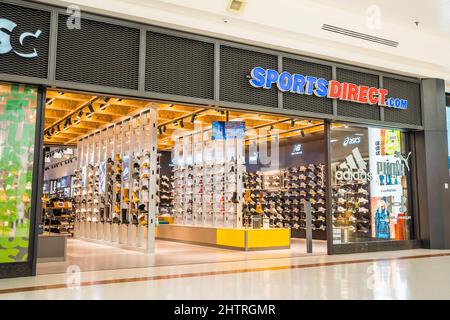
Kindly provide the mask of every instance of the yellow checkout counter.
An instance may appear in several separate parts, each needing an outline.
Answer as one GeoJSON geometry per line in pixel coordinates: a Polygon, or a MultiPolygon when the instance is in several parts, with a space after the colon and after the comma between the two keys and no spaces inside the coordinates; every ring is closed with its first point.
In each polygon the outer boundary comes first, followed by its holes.
{"type": "Polygon", "coordinates": [[[195,244],[247,251],[286,249],[290,249],[290,230],[287,228],[256,229],[240,228],[223,228],[183,225],[178,225],[177,224],[160,224],[156,227],[155,236],[158,239],[176,241],[195,244]]]}

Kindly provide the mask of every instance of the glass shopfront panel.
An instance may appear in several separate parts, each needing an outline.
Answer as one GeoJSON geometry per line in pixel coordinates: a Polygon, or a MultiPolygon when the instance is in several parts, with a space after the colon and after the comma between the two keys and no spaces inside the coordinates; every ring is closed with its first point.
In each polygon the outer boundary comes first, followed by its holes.
{"type": "Polygon", "coordinates": [[[27,261],[29,244],[33,159],[34,152],[37,99],[37,88],[23,85],[0,83],[0,263],[22,262],[27,261]]]}
{"type": "Polygon", "coordinates": [[[449,176],[450,174],[450,106],[447,106],[446,110],[447,120],[447,132],[448,150],[448,160],[449,176]]]}
{"type": "Polygon", "coordinates": [[[408,200],[409,192],[410,166],[410,153],[407,143],[407,134],[396,129],[355,127],[338,124],[332,126],[331,133],[332,181],[333,235],[333,244],[358,243],[372,241],[399,240],[409,240],[413,239],[412,228],[412,215],[408,200]]]}

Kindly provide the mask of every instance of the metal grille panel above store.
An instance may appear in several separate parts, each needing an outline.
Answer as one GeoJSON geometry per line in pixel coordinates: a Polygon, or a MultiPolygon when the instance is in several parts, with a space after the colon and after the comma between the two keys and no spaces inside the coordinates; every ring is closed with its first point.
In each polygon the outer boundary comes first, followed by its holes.
{"type": "Polygon", "coordinates": [[[260,66],[264,68],[277,70],[277,56],[226,46],[221,46],[220,55],[220,99],[224,101],[240,103],[252,105],[264,106],[270,108],[278,108],[278,96],[276,88],[268,90],[257,90],[249,85],[248,78],[250,74],[250,70],[256,66],[260,66]]]}
{"type": "MultiPolygon", "coordinates": [[[[338,100],[338,115],[343,116],[375,120],[380,120],[380,107],[376,105],[364,104],[346,101],[338,100]]],[[[337,71],[337,80],[341,82],[345,82],[352,83],[365,86],[378,88],[379,86],[378,76],[355,71],[338,68],[337,71]]]]}
{"type": "Polygon", "coordinates": [[[153,92],[208,99],[214,99],[214,44],[152,32],[147,32],[146,65],[146,90],[153,92]]]}
{"type": "Polygon", "coordinates": [[[50,33],[50,12],[15,6],[5,3],[0,3],[0,18],[9,20],[11,24],[7,28],[14,27],[10,30],[3,29],[7,20],[3,21],[2,32],[6,31],[5,36],[10,34],[10,37],[2,38],[0,73],[12,74],[22,76],[42,78],[47,78],[48,74],[48,60],[50,33]],[[36,33],[39,29],[41,32],[37,38],[29,38],[21,46],[19,36],[26,32],[36,33]],[[19,56],[15,51],[26,54],[33,53],[35,48],[37,57],[27,58],[19,56]],[[6,53],[8,44],[6,40],[10,39],[11,49],[6,53]]]}
{"type": "Polygon", "coordinates": [[[140,30],[82,18],[80,29],[68,29],[67,24],[67,16],[59,14],[56,66],[56,80],[79,82],[87,84],[138,90],[139,58],[139,48],[140,30]]]}
{"type": "MultiPolygon", "coordinates": [[[[322,113],[327,114],[333,114],[333,107],[332,100],[320,98],[314,96],[302,95],[290,93],[283,93],[283,108],[293,110],[322,113]]],[[[283,71],[287,71],[291,73],[296,73],[304,75],[309,75],[317,78],[332,79],[332,68],[328,66],[307,62],[289,58],[283,58],[283,71]]]]}

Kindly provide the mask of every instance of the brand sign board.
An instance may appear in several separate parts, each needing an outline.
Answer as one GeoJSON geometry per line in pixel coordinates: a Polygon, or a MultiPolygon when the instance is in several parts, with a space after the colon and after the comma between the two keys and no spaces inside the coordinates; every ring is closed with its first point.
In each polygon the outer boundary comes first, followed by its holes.
{"type": "MultiPolygon", "coordinates": [[[[31,51],[23,52],[21,48],[14,48],[13,43],[17,43],[17,41],[12,41],[13,32],[17,25],[16,23],[8,19],[0,18],[0,55],[8,53],[12,51],[17,55],[24,58],[35,58],[39,55],[35,47],[31,51]]],[[[33,32],[25,32],[21,33],[18,37],[18,44],[23,47],[26,41],[30,38],[39,38],[43,32],[39,29],[33,32]]]]}
{"type": "Polygon", "coordinates": [[[258,66],[251,69],[249,83],[256,88],[271,89],[275,84],[280,92],[289,92],[302,95],[314,95],[318,97],[343,100],[344,101],[350,101],[363,104],[375,105],[392,108],[401,109],[407,109],[409,100],[389,97],[388,89],[372,87],[334,80],[329,80],[312,76],[286,72],[286,71],[280,73],[276,70],[263,68],[258,66]]]}

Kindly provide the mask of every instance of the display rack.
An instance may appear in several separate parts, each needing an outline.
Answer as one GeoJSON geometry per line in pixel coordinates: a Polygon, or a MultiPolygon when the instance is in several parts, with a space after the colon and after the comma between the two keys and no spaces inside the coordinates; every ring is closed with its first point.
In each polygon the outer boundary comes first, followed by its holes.
{"type": "MultiPolygon", "coordinates": [[[[347,243],[353,238],[363,237],[367,238],[372,236],[371,222],[369,184],[367,180],[353,180],[349,181],[335,181],[332,188],[333,226],[334,239],[341,243],[347,243]]],[[[335,167],[339,164],[332,164],[335,167]]],[[[338,169],[334,168],[334,172],[338,169]]]]}
{"type": "Polygon", "coordinates": [[[279,228],[291,228],[291,237],[305,237],[304,233],[306,228],[305,222],[306,218],[302,203],[306,201],[311,203],[313,216],[313,224],[312,226],[315,238],[326,238],[326,220],[325,192],[324,175],[324,164],[310,164],[306,166],[292,167],[286,170],[280,170],[268,172],[249,172],[244,175],[245,196],[243,209],[244,213],[244,226],[252,226],[252,220],[258,215],[266,219],[265,226],[279,228]]]}
{"type": "Polygon", "coordinates": [[[174,145],[173,194],[173,202],[176,224],[210,226],[214,227],[237,228],[242,227],[242,192],[243,188],[242,175],[245,170],[243,156],[244,152],[242,139],[220,140],[212,141],[211,130],[198,130],[177,138],[174,145]]]}
{"type": "Polygon", "coordinates": [[[75,236],[81,238],[133,249],[144,249],[149,252],[154,252],[154,229],[158,198],[157,176],[159,172],[157,167],[156,136],[157,113],[155,109],[151,108],[106,128],[101,129],[79,140],[77,144],[78,156],[78,168],[75,172],[75,204],[76,208],[75,227],[75,236]]]}

